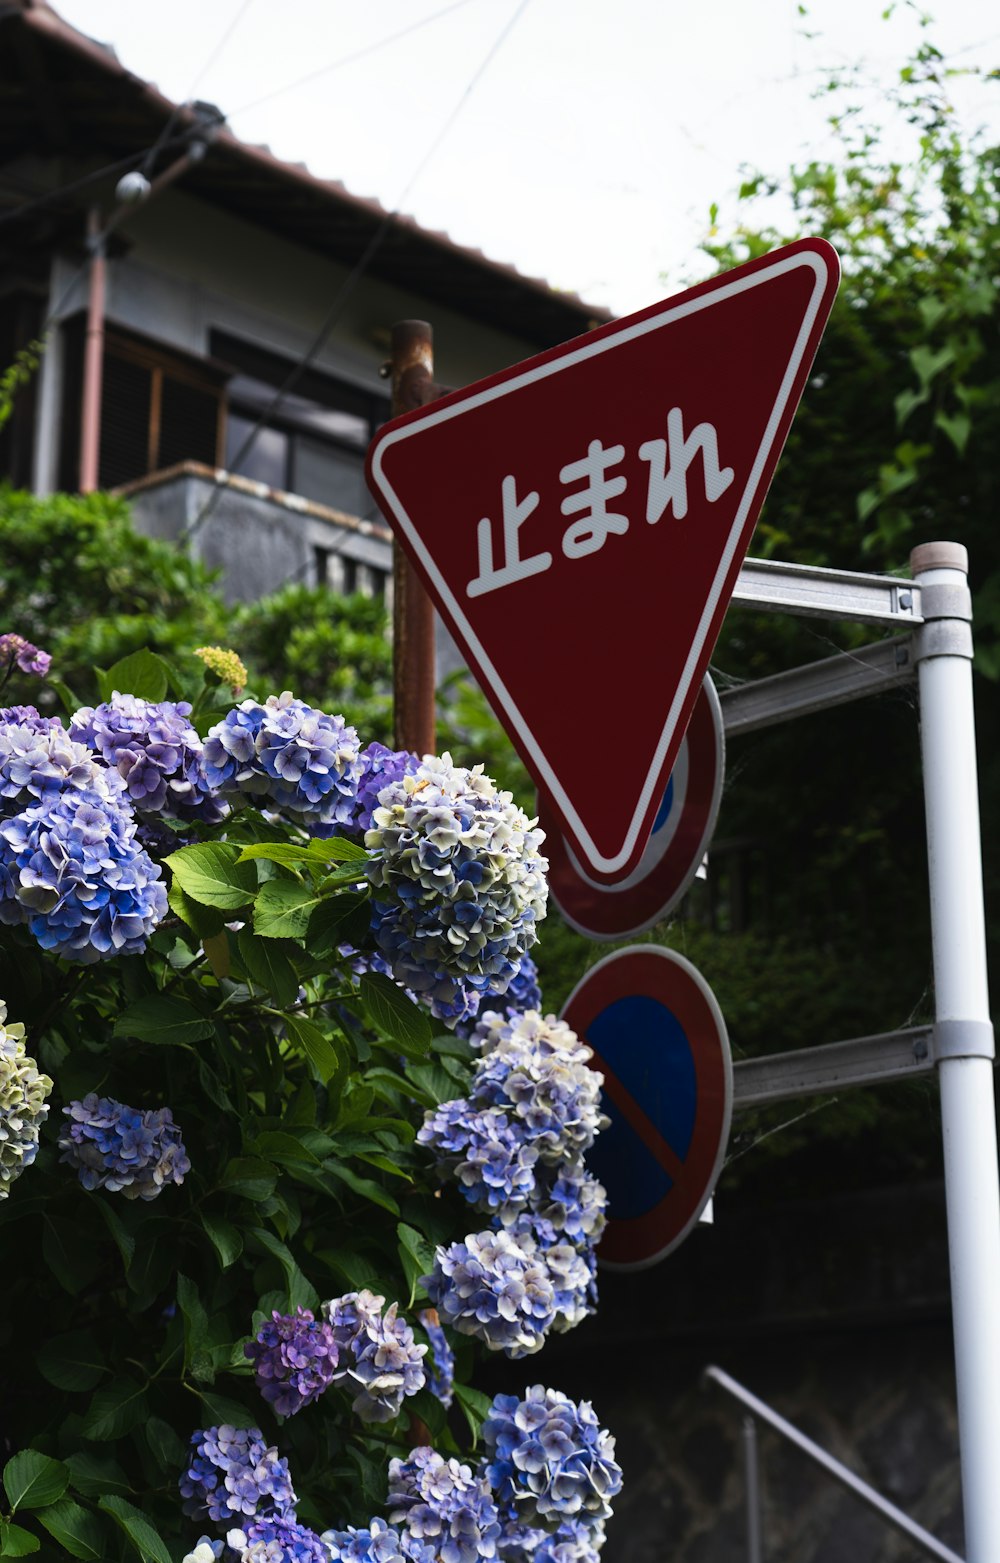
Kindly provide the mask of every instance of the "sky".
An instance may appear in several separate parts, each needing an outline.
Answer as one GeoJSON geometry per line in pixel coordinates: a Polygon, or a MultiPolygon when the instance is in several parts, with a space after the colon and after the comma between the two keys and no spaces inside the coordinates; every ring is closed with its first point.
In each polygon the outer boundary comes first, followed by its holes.
{"type": "MultiPolygon", "coordinates": [[[[408,211],[424,226],[621,314],[654,302],[715,269],[698,251],[714,202],[723,234],[739,220],[735,194],[746,166],[775,173],[830,149],[829,98],[814,98],[832,67],[861,66],[867,85],[861,94],[873,111],[921,33],[915,8],[899,3],[885,19],[887,0],[813,0],[805,9],[794,0],[382,0],[59,0],[51,1],[68,22],[115,48],[124,64],[175,100],[203,98],[223,108],[234,132],[388,207],[408,211]]],[[[941,14],[926,33],[957,65],[992,68],[1000,62],[1000,14],[988,0],[943,0],[941,14]]],[[[955,93],[963,117],[1000,129],[1000,82],[956,82],[955,93]]]]}

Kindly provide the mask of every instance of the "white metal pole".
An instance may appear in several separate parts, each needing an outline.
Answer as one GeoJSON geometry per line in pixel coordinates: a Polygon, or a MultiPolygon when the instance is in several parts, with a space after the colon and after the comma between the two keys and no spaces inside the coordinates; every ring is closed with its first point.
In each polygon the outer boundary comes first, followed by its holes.
{"type": "Polygon", "coordinates": [[[914,550],[910,560],[925,623],[918,633],[917,646],[936,1012],[934,1047],[939,1067],[967,1563],[997,1563],[1000,1558],[1000,1481],[996,1472],[1000,1446],[1000,1210],[993,1066],[994,1050],[988,996],[972,675],[971,603],[967,589],[967,550],[955,543],[930,543],[914,550]]]}

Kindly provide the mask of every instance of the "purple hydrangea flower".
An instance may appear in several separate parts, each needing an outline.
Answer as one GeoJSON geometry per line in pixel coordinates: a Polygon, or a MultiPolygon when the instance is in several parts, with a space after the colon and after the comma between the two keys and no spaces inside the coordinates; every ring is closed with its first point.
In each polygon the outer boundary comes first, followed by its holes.
{"type": "Polygon", "coordinates": [[[181,1184],[191,1165],[169,1108],[142,1111],[90,1092],[82,1101],[74,1101],[62,1111],[69,1120],[58,1141],[63,1154],[60,1160],[74,1167],[85,1190],[101,1188],[123,1193],[126,1198],[151,1201],[170,1183],[181,1184]]]}
{"type": "Polygon", "coordinates": [[[526,1525],[520,1517],[508,1518],[503,1526],[498,1545],[498,1554],[503,1563],[596,1563],[605,1540],[604,1522],[583,1523],[577,1519],[564,1519],[553,1532],[526,1525]]]}
{"type": "Polygon", "coordinates": [[[89,964],[113,956],[143,953],[148,937],[167,912],[167,898],[160,871],[139,844],[131,811],[119,803],[90,792],[69,791],[51,798],[0,824],[0,923],[26,923],[35,940],[44,948],[68,960],[89,964]]]}
{"type": "Polygon", "coordinates": [[[0,668],[5,663],[9,672],[15,663],[21,672],[44,678],[48,675],[51,663],[51,655],[35,646],[16,633],[6,633],[0,637],[0,668]]]}
{"type": "Polygon", "coordinates": [[[39,731],[46,731],[54,728],[61,729],[62,723],[58,717],[42,717],[34,705],[27,704],[0,708],[0,726],[19,725],[39,731]]]}
{"type": "Polygon", "coordinates": [[[519,1243],[513,1235],[502,1230],[467,1235],[465,1241],[436,1249],[434,1270],[422,1281],[443,1322],[461,1333],[479,1337],[491,1350],[503,1350],[509,1358],[520,1358],[541,1348],[556,1313],[554,1288],[545,1263],[519,1243]]]}
{"type": "MultiPolygon", "coordinates": [[[[546,912],[545,860],[539,852],[543,834],[479,768],[457,768],[448,755],[426,758],[414,774],[406,774],[382,790],[364,844],[374,855],[366,866],[376,899],[385,907],[374,934],[398,981],[429,1001],[440,1018],[460,1021],[473,1011],[468,1001],[453,1015],[441,1014],[437,989],[449,980],[460,990],[503,993],[537,935],[536,924],[546,912]]],[[[444,1001],[455,1007],[458,991],[444,1001]]]]}
{"type": "Polygon", "coordinates": [[[420,765],[419,757],[408,751],[393,751],[374,740],[360,752],[360,772],[357,785],[357,794],[350,823],[347,828],[354,832],[366,833],[371,827],[373,811],[379,806],[379,795],[384,788],[408,774],[415,774],[420,765]]]}
{"type": "Polygon", "coordinates": [[[322,1533],[322,1539],[329,1550],[328,1557],[335,1563],[436,1563],[437,1555],[433,1547],[422,1541],[406,1530],[399,1531],[388,1525],[385,1520],[374,1518],[366,1528],[349,1527],[344,1530],[329,1530],[322,1533]]]}
{"type": "Polygon", "coordinates": [[[594,1054],[563,1021],[530,1012],[509,1017],[502,1026],[495,1025],[496,1016],[488,1015],[477,1029],[481,1043],[487,1043],[476,1066],[469,1097],[479,1109],[501,1108],[510,1115],[544,1161],[555,1165],[585,1152],[609,1120],[599,1111],[603,1076],[588,1066],[594,1054]]]}
{"type": "Polygon", "coordinates": [[[441,1326],[437,1311],[431,1308],[418,1312],[418,1319],[427,1334],[430,1348],[430,1361],[424,1364],[430,1367],[428,1386],[432,1394],[447,1408],[452,1404],[455,1364],[455,1357],[445,1332],[441,1326]]]}
{"type": "Polygon", "coordinates": [[[120,777],[108,768],[84,745],[73,741],[58,721],[40,719],[22,723],[0,724],[0,814],[9,814],[42,801],[53,800],[61,793],[85,794],[111,802],[122,802],[125,789],[120,777]]]}
{"type": "Polygon", "coordinates": [[[265,1513],[258,1516],[240,1531],[230,1530],[227,1536],[228,1545],[237,1555],[240,1563],[330,1563],[330,1551],[318,1534],[296,1520],[293,1514],[284,1515],[265,1513]]]}
{"type": "Polygon", "coordinates": [[[245,1356],[254,1363],[255,1379],[264,1399],[282,1416],[290,1417],[323,1394],[333,1380],[339,1354],[331,1327],[325,1322],[316,1320],[311,1310],[299,1307],[295,1315],[283,1315],[273,1310],[271,1320],[262,1324],[255,1340],[244,1347],[245,1356]]]}
{"type": "MultiPolygon", "coordinates": [[[[537,968],[530,955],[524,954],[518,969],[502,995],[489,991],[480,996],[477,1014],[499,1011],[506,1018],[531,1010],[542,1011],[542,997],[537,968]]],[[[457,1035],[469,1039],[473,1034],[476,1024],[475,1015],[458,1023],[454,1028],[457,1035]]]]}
{"type": "Polygon", "coordinates": [[[597,1244],[606,1226],[607,1194],[602,1184],[587,1171],[582,1160],[568,1159],[557,1166],[538,1168],[533,1209],[553,1227],[556,1232],[575,1243],[597,1244]]]}
{"type": "Polygon", "coordinates": [[[386,1422],[398,1415],[405,1397],[415,1394],[424,1386],[425,1376],[422,1359],[428,1348],[415,1342],[412,1329],[397,1314],[397,1304],[393,1303],[383,1314],[384,1299],[369,1292],[350,1293],[325,1305],[326,1314],[339,1354],[339,1367],[332,1380],[351,1393],[353,1411],[365,1422],[386,1422]]]}
{"type": "Polygon", "coordinates": [[[442,1563],[476,1563],[480,1559],[494,1559],[500,1530],[498,1511],[486,1479],[455,1459],[447,1459],[428,1447],[422,1446],[412,1450],[406,1462],[394,1457],[389,1464],[388,1513],[392,1523],[403,1522],[411,1535],[433,1546],[434,1557],[442,1563]]]}
{"type": "Polygon", "coordinates": [[[524,1399],[497,1394],[481,1430],[486,1452],[481,1470],[490,1483],[503,1514],[529,1520],[553,1530],[567,1518],[589,1525],[611,1516],[610,1500],[621,1490],[622,1472],[614,1458],[615,1440],[607,1431],[601,1429],[590,1402],[574,1402],[560,1392],[538,1386],[529,1388],[524,1399]]]}
{"type": "Polygon", "coordinates": [[[292,1515],[296,1498],[292,1487],[287,1461],[279,1457],[275,1448],[267,1446],[260,1429],[239,1430],[226,1424],[193,1433],[190,1440],[193,1452],[179,1482],[184,1513],[195,1518],[208,1517],[219,1523],[260,1514],[292,1515]]]}
{"type": "Polygon", "coordinates": [[[242,795],[262,806],[291,811],[301,822],[316,826],[335,824],[350,826],[355,810],[360,767],[358,733],[340,717],[313,709],[287,692],[261,703],[246,699],[210,730],[203,747],[208,785],[232,797],[242,795]]]}
{"type": "Polygon", "coordinates": [[[535,1187],[534,1167],[538,1154],[517,1118],[496,1108],[481,1110],[465,1098],[457,1098],[427,1112],[416,1139],[434,1154],[440,1169],[454,1176],[464,1197],[472,1206],[489,1211],[504,1208],[510,1211],[524,1209],[535,1187]]]}
{"type": "Polygon", "coordinates": [[[205,774],[202,741],[189,720],[192,708],[188,702],[152,701],[115,691],[109,702],[79,709],[71,719],[70,736],[91,747],[122,779],[133,807],[146,813],[163,813],[182,819],[217,824],[225,817],[227,807],[214,796],[205,774]]]}

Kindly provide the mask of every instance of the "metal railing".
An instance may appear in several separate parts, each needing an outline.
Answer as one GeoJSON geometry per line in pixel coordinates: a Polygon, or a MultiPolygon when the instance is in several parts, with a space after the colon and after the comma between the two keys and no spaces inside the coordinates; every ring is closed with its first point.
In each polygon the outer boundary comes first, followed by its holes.
{"type": "Polygon", "coordinates": [[[757,1435],[757,1421],[765,1423],[801,1451],[879,1515],[884,1522],[906,1535],[925,1555],[951,1563],[964,1563],[963,1559],[771,1408],[718,1367],[708,1366],[702,1376],[719,1387],[749,1413],[743,1420],[742,1436],[746,1489],[747,1563],[763,1563],[763,1552],[757,1435]]]}

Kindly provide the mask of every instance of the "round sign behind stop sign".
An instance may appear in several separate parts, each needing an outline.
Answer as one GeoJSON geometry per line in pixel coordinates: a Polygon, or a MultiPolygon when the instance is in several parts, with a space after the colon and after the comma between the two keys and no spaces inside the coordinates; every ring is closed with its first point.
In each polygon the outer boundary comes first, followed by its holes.
{"type": "Polygon", "coordinates": [[[711,1195],[724,1158],[732,1112],[732,1066],[724,1019],[710,988],[694,967],[674,951],[643,944],[615,952],[590,970],[569,997],[561,1016],[594,1050],[593,1067],[604,1075],[603,1107],[611,1122],[587,1156],[588,1169],[606,1186],[609,1223],[598,1248],[598,1263],[609,1269],[641,1269],[656,1263],[678,1245],[697,1222],[711,1195]]]}

